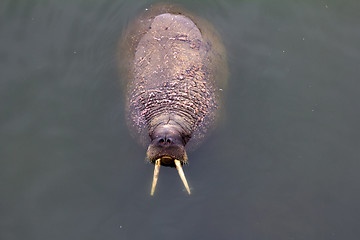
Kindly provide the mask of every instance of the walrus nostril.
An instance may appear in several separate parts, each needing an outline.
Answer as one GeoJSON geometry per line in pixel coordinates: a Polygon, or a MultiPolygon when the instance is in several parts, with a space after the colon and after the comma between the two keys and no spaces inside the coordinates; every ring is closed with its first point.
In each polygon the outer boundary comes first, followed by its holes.
{"type": "Polygon", "coordinates": [[[158,139],[158,143],[161,145],[168,145],[173,143],[172,139],[170,138],[165,138],[167,137],[158,139]]]}

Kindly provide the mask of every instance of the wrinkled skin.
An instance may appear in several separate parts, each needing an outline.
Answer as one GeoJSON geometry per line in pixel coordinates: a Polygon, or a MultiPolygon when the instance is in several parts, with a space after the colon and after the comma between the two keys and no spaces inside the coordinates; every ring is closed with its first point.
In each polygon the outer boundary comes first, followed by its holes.
{"type": "Polygon", "coordinates": [[[199,143],[213,127],[218,117],[223,90],[226,86],[226,80],[227,70],[225,52],[220,40],[215,31],[208,23],[172,5],[163,4],[158,5],[147,11],[136,21],[129,28],[121,45],[120,64],[128,80],[126,84],[127,94],[127,110],[129,127],[134,136],[148,146],[147,157],[152,164],[157,159],[161,159],[161,165],[174,166],[174,160],[179,159],[183,165],[188,161],[185,147],[192,142],[199,143]]]}

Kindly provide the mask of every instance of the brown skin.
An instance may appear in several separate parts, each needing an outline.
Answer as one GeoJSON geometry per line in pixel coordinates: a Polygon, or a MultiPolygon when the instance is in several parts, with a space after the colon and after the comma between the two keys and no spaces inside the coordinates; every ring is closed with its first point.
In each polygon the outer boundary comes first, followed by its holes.
{"type": "Polygon", "coordinates": [[[183,164],[187,162],[187,157],[185,149],[185,146],[188,140],[183,134],[182,129],[175,123],[169,123],[165,124],[162,124],[156,127],[150,134],[151,142],[148,148],[147,153],[147,157],[150,162],[154,163],[156,159],[161,158],[161,165],[175,167],[174,158],[180,160],[183,164]]]}
{"type": "Polygon", "coordinates": [[[180,160],[183,165],[188,161],[185,147],[190,142],[198,143],[205,137],[215,124],[218,117],[221,100],[226,83],[227,69],[225,52],[220,39],[211,25],[200,19],[175,6],[167,4],[159,4],[147,11],[130,26],[121,45],[120,64],[128,80],[126,84],[127,94],[127,111],[130,129],[135,137],[148,146],[147,157],[153,164],[157,159],[161,159],[161,165],[174,167],[174,159],[180,160]]]}

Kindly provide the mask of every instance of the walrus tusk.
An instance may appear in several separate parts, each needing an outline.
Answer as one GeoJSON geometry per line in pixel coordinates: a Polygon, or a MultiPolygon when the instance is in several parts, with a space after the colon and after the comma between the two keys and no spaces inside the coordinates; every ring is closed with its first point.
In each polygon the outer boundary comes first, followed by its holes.
{"type": "Polygon", "coordinates": [[[191,194],[190,189],[189,187],[186,179],[182,168],[181,163],[180,161],[175,159],[174,161],[179,174],[182,181],[185,187],[186,188],[189,195],[191,194]]]}
{"type": "Polygon", "coordinates": [[[156,186],[159,174],[160,166],[160,159],[158,159],[155,161],[155,165],[153,179],[151,192],[151,196],[155,195],[154,194],[154,193],[156,186]]]}

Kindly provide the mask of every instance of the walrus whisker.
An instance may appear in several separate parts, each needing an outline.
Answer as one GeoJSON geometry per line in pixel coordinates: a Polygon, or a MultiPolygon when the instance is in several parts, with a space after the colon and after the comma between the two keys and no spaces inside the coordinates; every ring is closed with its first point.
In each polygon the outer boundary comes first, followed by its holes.
{"type": "Polygon", "coordinates": [[[154,192],[156,187],[159,174],[160,166],[160,159],[158,159],[155,161],[155,165],[153,179],[151,192],[151,196],[155,195],[154,194],[154,192]]]}
{"type": "Polygon", "coordinates": [[[182,168],[181,163],[180,161],[175,159],[174,161],[180,177],[189,195],[191,194],[190,189],[188,185],[187,181],[182,168]]]}

